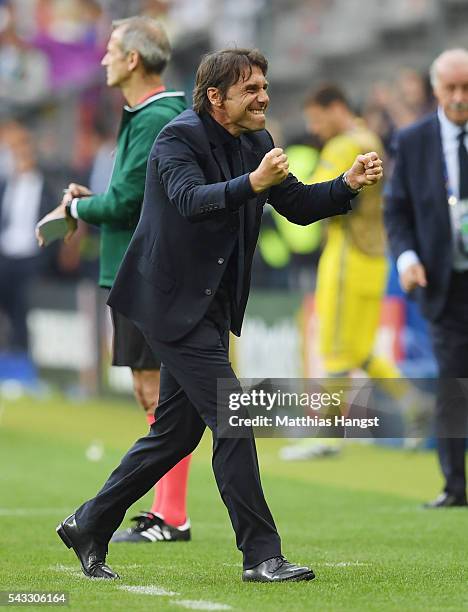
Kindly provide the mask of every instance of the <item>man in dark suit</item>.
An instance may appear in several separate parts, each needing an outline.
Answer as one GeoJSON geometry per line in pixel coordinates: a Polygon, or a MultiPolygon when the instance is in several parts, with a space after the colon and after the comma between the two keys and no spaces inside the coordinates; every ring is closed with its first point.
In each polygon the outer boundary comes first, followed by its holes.
{"type": "Polygon", "coordinates": [[[267,198],[274,208],[292,221],[304,225],[329,216],[348,212],[350,199],[361,187],[377,182],[382,176],[381,162],[375,152],[359,156],[345,175],[327,183],[305,186],[288,173],[288,161],[282,150],[274,147],[270,134],[264,130],[267,102],[266,59],[256,50],[234,49],[207,55],[198,69],[194,94],[194,110],[185,111],[162,130],[150,154],[142,215],[111,292],[108,304],[135,323],[156,353],[162,357],[160,400],[155,422],[147,436],[137,441],[94,499],[85,503],[56,529],[67,546],[74,549],[87,576],[113,578],[118,576],[104,564],[108,541],[124,517],[125,511],[177,462],[196,448],[207,425],[213,433],[213,467],[219,491],[228,510],[244,562],[243,579],[259,581],[310,580],[315,576],[310,569],[287,562],[281,554],[280,539],[263,494],[253,435],[233,438],[218,429],[219,417],[227,412],[227,396],[217,393],[217,379],[228,381],[231,391],[241,390],[228,358],[229,329],[239,336],[249,291],[251,266],[263,208],[267,198]]]}
{"type": "Polygon", "coordinates": [[[16,352],[27,353],[29,344],[27,327],[28,299],[28,290],[31,282],[43,269],[52,253],[41,253],[34,237],[34,229],[38,220],[58,197],[51,186],[47,176],[38,166],[33,135],[25,125],[13,120],[2,126],[2,139],[11,158],[12,164],[11,172],[4,180],[0,180],[0,308],[8,317],[11,330],[7,348],[16,352]]]}
{"type": "Polygon", "coordinates": [[[438,455],[445,481],[444,491],[433,501],[425,505],[430,508],[466,506],[465,445],[467,414],[467,400],[463,390],[455,406],[453,401],[458,385],[454,379],[468,377],[468,138],[468,50],[454,49],[442,53],[434,62],[431,69],[431,81],[439,105],[437,112],[402,131],[398,137],[394,172],[387,190],[385,220],[392,252],[396,259],[402,288],[408,292],[415,290],[424,315],[430,321],[432,338],[441,381],[437,406],[438,442],[438,455]]]}

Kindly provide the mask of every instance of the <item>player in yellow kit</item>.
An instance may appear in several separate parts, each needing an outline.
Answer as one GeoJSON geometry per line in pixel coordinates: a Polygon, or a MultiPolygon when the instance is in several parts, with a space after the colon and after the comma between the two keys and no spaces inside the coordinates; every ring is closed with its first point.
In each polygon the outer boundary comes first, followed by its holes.
{"type": "MultiPolygon", "coordinates": [[[[363,369],[373,378],[397,378],[401,374],[391,361],[373,355],[373,349],[380,316],[381,301],[386,288],[388,267],[385,251],[385,237],[382,215],[382,185],[378,184],[364,191],[353,202],[353,212],[344,219],[332,218],[329,223],[325,248],[319,262],[316,295],[319,320],[319,349],[327,376],[345,376],[355,369],[363,369]]],[[[374,150],[383,156],[383,146],[378,137],[354,114],[341,90],[333,86],[325,86],[310,95],[306,101],[305,113],[310,131],[319,136],[324,143],[319,162],[311,179],[314,184],[346,171],[349,160],[366,150],[374,150]]]]}
{"type": "MultiPolygon", "coordinates": [[[[346,377],[354,370],[363,369],[369,377],[379,379],[397,379],[401,377],[399,369],[388,359],[375,355],[373,350],[380,317],[381,303],[386,289],[388,268],[383,220],[383,187],[381,183],[362,191],[353,201],[351,214],[341,217],[335,217],[328,220],[326,243],[318,265],[316,292],[316,302],[318,318],[319,351],[327,377],[346,377]]],[[[320,138],[324,145],[317,165],[309,182],[318,183],[344,173],[358,154],[371,150],[383,157],[383,146],[380,140],[352,110],[344,94],[337,86],[326,85],[308,95],[305,106],[305,115],[309,131],[320,138]]],[[[281,457],[287,460],[303,459],[337,453],[342,440],[320,439],[282,448],[281,457]]],[[[418,391],[403,381],[393,381],[383,387],[410,411],[418,402],[418,391]]]]}

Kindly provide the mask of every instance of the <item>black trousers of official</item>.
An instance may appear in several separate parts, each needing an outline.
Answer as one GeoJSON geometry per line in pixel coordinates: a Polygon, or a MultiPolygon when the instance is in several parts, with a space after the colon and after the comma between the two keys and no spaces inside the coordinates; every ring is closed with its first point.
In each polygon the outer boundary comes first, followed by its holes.
{"type": "Polygon", "coordinates": [[[156,412],[156,419],[148,435],[136,441],[96,496],[81,506],[75,513],[79,528],[89,532],[100,542],[106,544],[122,521],[127,509],[144,494],[166,473],[183,458],[196,448],[207,425],[211,429],[213,436],[213,470],[222,499],[227,507],[236,536],[237,547],[243,552],[244,569],[251,568],[265,560],[281,554],[280,539],[262,491],[254,437],[225,438],[218,435],[217,410],[227,408],[217,405],[217,379],[228,379],[233,390],[242,391],[228,359],[228,325],[226,320],[223,330],[207,316],[189,335],[175,343],[165,343],[147,338],[154,351],[162,360],[159,403],[156,412]]]}
{"type": "Polygon", "coordinates": [[[441,318],[430,326],[435,354],[439,369],[439,389],[436,412],[437,446],[439,461],[445,480],[444,491],[462,499],[466,497],[466,484],[465,453],[468,422],[468,399],[466,391],[466,382],[468,382],[468,272],[460,273],[453,272],[445,309],[441,318]],[[463,385],[457,383],[456,379],[467,379],[463,385]]]}
{"type": "Polygon", "coordinates": [[[8,348],[15,351],[28,352],[28,336],[27,323],[28,301],[27,296],[30,283],[32,279],[39,270],[37,257],[20,258],[6,257],[0,254],[0,308],[8,317],[11,327],[11,331],[8,348]]]}

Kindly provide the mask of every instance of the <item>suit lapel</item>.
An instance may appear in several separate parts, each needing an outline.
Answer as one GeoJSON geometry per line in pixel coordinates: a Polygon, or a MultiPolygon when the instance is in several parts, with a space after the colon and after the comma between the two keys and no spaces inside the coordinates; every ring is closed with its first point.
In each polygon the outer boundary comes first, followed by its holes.
{"type": "Polygon", "coordinates": [[[451,232],[447,198],[446,177],[445,165],[443,155],[443,150],[439,122],[435,114],[433,121],[429,124],[426,139],[426,146],[424,147],[426,159],[424,165],[429,171],[427,175],[430,186],[431,192],[435,196],[434,201],[438,211],[439,216],[444,223],[446,231],[451,232]]]}
{"type": "Polygon", "coordinates": [[[1,226],[1,221],[3,206],[3,202],[6,185],[6,183],[2,181],[0,184],[0,228],[1,226]]]}
{"type": "MultiPolygon", "coordinates": [[[[239,250],[244,254],[243,261],[239,261],[239,268],[242,278],[238,280],[237,293],[238,300],[243,290],[244,262],[250,261],[256,244],[259,227],[258,211],[261,206],[256,196],[247,201],[236,214],[239,222],[239,250]]],[[[233,176],[227,159],[225,149],[217,131],[210,120],[202,114],[200,117],[207,134],[213,156],[220,171],[222,179],[231,180],[233,176]]],[[[244,172],[247,173],[257,168],[263,156],[256,146],[255,140],[248,134],[243,134],[240,138],[244,172]]]]}
{"type": "Polygon", "coordinates": [[[444,195],[444,208],[446,208],[447,192],[445,182],[445,166],[443,156],[443,150],[439,123],[437,117],[434,117],[434,119],[429,126],[427,147],[425,149],[425,153],[429,160],[432,160],[429,167],[432,166],[433,170],[430,174],[436,194],[444,195]]]}
{"type": "Polygon", "coordinates": [[[230,180],[233,178],[226,156],[225,150],[218,133],[214,128],[211,119],[202,113],[200,119],[203,125],[209,141],[210,143],[212,153],[220,170],[221,178],[225,180],[230,180]]]}
{"type": "Polygon", "coordinates": [[[219,144],[213,148],[212,147],[212,152],[215,159],[220,169],[222,177],[226,180],[230,180],[233,178],[226,156],[224,148],[222,144],[219,144]]]}
{"type": "MultiPolygon", "coordinates": [[[[244,172],[251,172],[257,168],[262,158],[261,153],[256,149],[254,144],[247,134],[241,136],[242,153],[244,164],[244,172]]],[[[256,196],[250,199],[245,205],[248,236],[248,244],[251,244],[253,235],[256,230],[256,223],[258,200],[256,196]]]]}

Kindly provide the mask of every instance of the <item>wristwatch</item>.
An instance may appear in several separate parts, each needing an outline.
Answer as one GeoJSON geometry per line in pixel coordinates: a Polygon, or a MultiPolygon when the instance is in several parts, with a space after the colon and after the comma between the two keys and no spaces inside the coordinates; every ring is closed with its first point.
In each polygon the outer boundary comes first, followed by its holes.
{"type": "Polygon", "coordinates": [[[341,176],[343,182],[346,187],[349,191],[354,194],[358,194],[363,188],[362,184],[359,188],[356,189],[353,189],[350,185],[347,178],[347,172],[344,172],[341,176]]]}
{"type": "Polygon", "coordinates": [[[77,208],[78,203],[80,198],[76,197],[75,197],[70,202],[65,205],[66,216],[71,219],[75,219],[74,220],[78,219],[77,208]]]}

